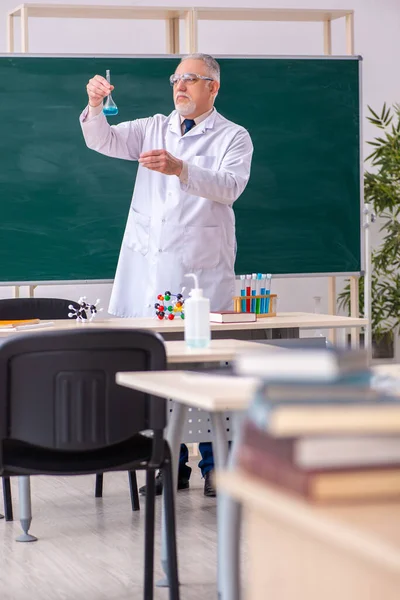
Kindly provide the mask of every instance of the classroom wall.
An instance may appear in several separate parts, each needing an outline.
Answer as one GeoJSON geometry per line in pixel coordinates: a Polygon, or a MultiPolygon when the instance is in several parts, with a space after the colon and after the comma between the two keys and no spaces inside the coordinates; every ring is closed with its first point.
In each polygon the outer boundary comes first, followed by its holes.
{"type": "MultiPolygon", "coordinates": [[[[392,103],[400,101],[400,77],[398,69],[398,57],[400,53],[400,0],[308,0],[304,2],[297,0],[251,0],[248,6],[256,7],[315,8],[347,8],[355,10],[355,51],[364,57],[363,74],[363,104],[365,109],[368,104],[379,110],[383,102],[392,103]]],[[[119,21],[63,19],[32,19],[29,26],[30,52],[35,53],[146,54],[164,53],[165,49],[165,23],[152,21],[119,21]]],[[[313,55],[323,53],[322,24],[294,23],[245,23],[201,22],[199,29],[199,50],[212,54],[313,55]]],[[[314,311],[314,296],[322,297],[321,308],[324,313],[327,309],[327,278],[276,279],[273,291],[279,294],[279,311],[314,311]]],[[[39,286],[35,295],[66,297],[73,299],[85,294],[90,301],[101,297],[101,305],[107,309],[111,286],[107,284],[80,286],[39,286]]],[[[19,0],[0,0],[0,52],[6,52],[6,13],[19,4],[19,0]]],[[[333,23],[333,54],[345,54],[345,34],[344,19],[333,23]]],[[[230,1],[196,0],[195,6],[243,6],[243,0],[230,1]]],[[[82,4],[144,5],[149,3],[124,0],[83,0],[82,4]]],[[[152,0],[151,6],[187,6],[191,4],[180,0],[152,0]]],[[[375,132],[364,118],[364,139],[368,141],[375,132]]],[[[12,297],[12,288],[0,287],[0,297],[12,297]]],[[[372,231],[373,243],[379,243],[379,225],[375,225],[372,231]]],[[[15,33],[16,49],[19,50],[19,26],[18,21],[15,33]]],[[[257,81],[248,81],[249,95],[253,86],[257,86],[257,81]]],[[[66,0],[47,0],[49,4],[66,3],[66,0]]],[[[71,4],[81,4],[75,0],[67,0],[71,4]]],[[[344,280],[338,279],[339,289],[344,280]]],[[[181,40],[185,39],[183,26],[181,40]]],[[[182,44],[181,52],[186,52],[182,44]]]]}

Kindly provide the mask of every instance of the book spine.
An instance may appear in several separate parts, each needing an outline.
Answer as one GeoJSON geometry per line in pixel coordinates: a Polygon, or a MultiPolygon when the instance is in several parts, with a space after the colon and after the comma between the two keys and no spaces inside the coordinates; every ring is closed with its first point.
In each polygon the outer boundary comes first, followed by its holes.
{"type": "Polygon", "coordinates": [[[238,454],[238,463],[240,468],[259,479],[281,486],[288,490],[292,491],[301,495],[306,498],[310,498],[309,474],[298,470],[287,463],[283,464],[274,457],[254,448],[244,445],[242,445],[238,454]]]}
{"type": "Polygon", "coordinates": [[[250,421],[244,423],[242,436],[243,444],[260,451],[273,454],[294,464],[296,463],[295,452],[295,438],[274,438],[273,436],[269,435],[267,431],[262,429],[250,421]]]}

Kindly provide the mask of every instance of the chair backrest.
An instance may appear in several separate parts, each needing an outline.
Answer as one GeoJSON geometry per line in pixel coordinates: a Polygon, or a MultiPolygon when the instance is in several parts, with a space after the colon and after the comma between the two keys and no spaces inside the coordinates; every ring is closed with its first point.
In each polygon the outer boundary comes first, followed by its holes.
{"type": "Polygon", "coordinates": [[[51,320],[67,319],[70,311],[69,306],[71,305],[79,309],[79,303],[65,299],[53,298],[34,298],[22,298],[0,299],[0,320],[19,320],[39,318],[40,319],[53,319],[51,320]]]}
{"type": "Polygon", "coordinates": [[[59,332],[43,332],[39,334],[20,334],[0,341],[0,441],[15,440],[51,450],[90,451],[122,442],[132,437],[134,433],[148,429],[162,431],[166,424],[166,400],[118,386],[114,380],[117,371],[162,370],[166,368],[165,346],[160,335],[140,330],[85,329],[82,325],[83,329],[59,332]]]}

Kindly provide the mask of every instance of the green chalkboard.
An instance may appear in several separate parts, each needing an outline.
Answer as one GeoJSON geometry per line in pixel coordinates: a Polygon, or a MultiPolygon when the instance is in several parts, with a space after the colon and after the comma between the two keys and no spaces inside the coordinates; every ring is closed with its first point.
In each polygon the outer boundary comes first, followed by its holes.
{"type": "MultiPolygon", "coordinates": [[[[120,112],[115,122],[161,113],[168,114],[174,109],[168,79],[178,63],[176,57],[44,57],[3,55],[0,59],[1,156],[0,179],[0,282],[21,282],[103,280],[113,279],[136,172],[136,163],[107,158],[87,149],[77,119],[87,100],[85,86],[91,75],[110,69],[116,89],[114,96],[120,112]]],[[[222,80],[216,107],[223,115],[249,129],[255,147],[251,179],[245,192],[235,205],[238,245],[236,272],[270,272],[275,274],[338,273],[360,272],[361,268],[360,219],[360,167],[359,60],[341,58],[221,58],[222,80]]]]}

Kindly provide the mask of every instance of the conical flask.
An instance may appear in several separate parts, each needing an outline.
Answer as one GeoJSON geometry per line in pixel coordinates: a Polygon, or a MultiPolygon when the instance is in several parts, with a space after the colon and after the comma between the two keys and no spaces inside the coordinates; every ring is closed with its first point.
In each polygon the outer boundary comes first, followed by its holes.
{"type": "MultiPolygon", "coordinates": [[[[107,116],[113,116],[118,114],[118,108],[114,101],[113,100],[111,93],[104,99],[103,106],[103,113],[107,116]]],[[[110,70],[106,70],[106,78],[108,83],[111,83],[110,78],[110,70]]]]}

